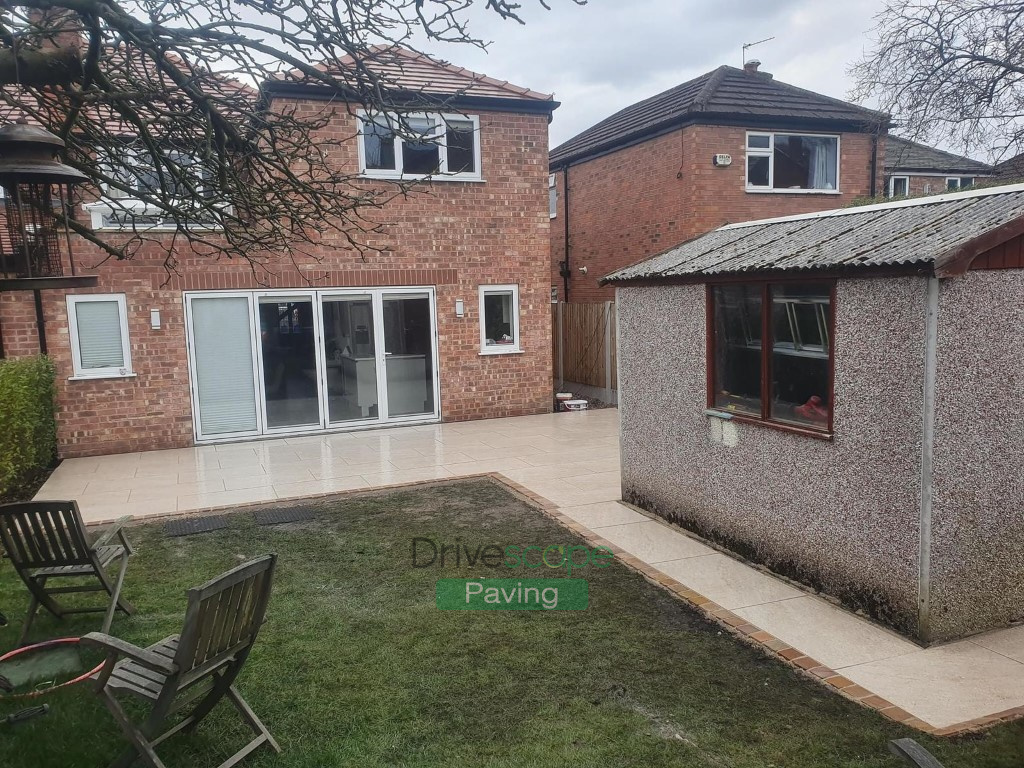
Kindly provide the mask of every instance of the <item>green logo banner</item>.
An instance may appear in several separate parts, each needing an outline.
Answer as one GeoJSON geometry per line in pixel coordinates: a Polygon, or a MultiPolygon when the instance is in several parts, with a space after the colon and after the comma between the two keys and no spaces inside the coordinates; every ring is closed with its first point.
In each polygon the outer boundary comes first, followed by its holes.
{"type": "Polygon", "coordinates": [[[436,584],[436,604],[440,610],[586,610],[589,602],[589,584],[583,579],[556,578],[552,579],[439,579],[436,584]]]}

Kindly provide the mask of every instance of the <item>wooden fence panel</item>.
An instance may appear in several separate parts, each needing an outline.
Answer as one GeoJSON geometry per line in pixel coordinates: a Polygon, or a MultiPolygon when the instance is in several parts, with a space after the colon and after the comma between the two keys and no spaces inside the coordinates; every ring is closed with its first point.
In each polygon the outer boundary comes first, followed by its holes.
{"type": "Polygon", "coordinates": [[[613,390],[617,388],[615,336],[616,323],[614,302],[591,304],[562,303],[555,307],[552,326],[554,338],[553,351],[553,366],[556,380],[584,385],[605,390],[613,390]]]}

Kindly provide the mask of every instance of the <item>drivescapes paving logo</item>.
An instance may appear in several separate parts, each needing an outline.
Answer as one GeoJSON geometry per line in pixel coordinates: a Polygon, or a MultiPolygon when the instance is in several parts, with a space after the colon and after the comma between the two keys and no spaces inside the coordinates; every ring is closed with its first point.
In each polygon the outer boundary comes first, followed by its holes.
{"type": "MultiPolygon", "coordinates": [[[[414,568],[479,567],[516,571],[521,569],[521,576],[564,570],[567,577],[588,567],[605,568],[612,562],[614,555],[608,547],[592,548],[580,545],[553,544],[546,546],[485,544],[471,548],[460,540],[452,545],[421,537],[412,539],[412,564],[414,568]]],[[[589,586],[586,580],[578,578],[499,578],[443,579],[436,584],[437,608],[448,610],[586,610],[589,600],[589,586]]]]}

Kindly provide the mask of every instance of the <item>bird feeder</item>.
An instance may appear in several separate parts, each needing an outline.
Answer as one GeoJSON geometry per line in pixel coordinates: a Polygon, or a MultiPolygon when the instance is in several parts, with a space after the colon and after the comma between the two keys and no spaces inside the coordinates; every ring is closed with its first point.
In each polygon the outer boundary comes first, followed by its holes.
{"type": "Polygon", "coordinates": [[[64,141],[42,127],[29,125],[23,120],[0,127],[0,184],[4,192],[3,209],[7,239],[0,249],[0,290],[33,290],[78,287],[97,284],[96,276],[75,276],[69,231],[61,224],[73,214],[68,204],[73,186],[88,180],[85,175],[60,161],[58,154],[65,146],[64,141]],[[64,276],[61,239],[71,267],[71,276],[64,276]]]}

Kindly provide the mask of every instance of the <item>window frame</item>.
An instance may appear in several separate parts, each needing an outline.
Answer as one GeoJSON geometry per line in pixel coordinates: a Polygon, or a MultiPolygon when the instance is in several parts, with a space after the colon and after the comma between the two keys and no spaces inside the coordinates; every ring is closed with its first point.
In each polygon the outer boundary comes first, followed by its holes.
{"type": "Polygon", "coordinates": [[[519,288],[518,284],[481,284],[478,288],[479,333],[480,337],[480,355],[522,354],[520,331],[520,315],[519,288]],[[485,298],[488,294],[504,294],[511,293],[512,299],[512,326],[514,343],[510,345],[486,345],[485,298]]]}
{"type": "Polygon", "coordinates": [[[896,197],[894,190],[895,190],[895,181],[898,179],[903,179],[906,183],[906,194],[900,197],[909,196],[910,192],[910,175],[898,174],[896,175],[890,176],[888,186],[888,197],[892,198],[896,197]]]}
{"type": "Polygon", "coordinates": [[[794,278],[752,279],[708,282],[705,287],[706,317],[706,411],[710,416],[759,425],[827,440],[831,440],[833,435],[835,376],[836,280],[827,278],[817,279],[811,276],[794,278]],[[828,356],[828,420],[826,428],[821,428],[771,418],[772,355],[774,344],[774,334],[772,320],[771,288],[775,286],[801,284],[820,283],[829,285],[829,307],[827,316],[829,341],[828,356]],[[715,392],[717,348],[714,293],[714,288],[732,284],[759,286],[761,293],[761,371],[760,394],[761,416],[724,410],[715,404],[715,392]]]}
{"type": "Polygon", "coordinates": [[[439,149],[439,171],[433,174],[422,174],[404,173],[402,145],[404,141],[400,135],[394,135],[395,149],[395,169],[371,169],[366,167],[366,153],[364,143],[364,128],[366,121],[381,117],[389,121],[396,117],[395,113],[384,113],[376,116],[364,109],[356,110],[359,175],[364,178],[398,180],[416,180],[470,182],[482,182],[481,153],[481,138],[480,119],[478,115],[432,112],[419,112],[403,113],[402,119],[434,119],[434,129],[445,128],[436,141],[439,149]],[[472,173],[466,172],[451,173],[447,171],[447,126],[449,122],[469,122],[473,124],[474,165],[476,170],[472,173]]]}
{"type": "Polygon", "coordinates": [[[69,341],[72,355],[73,375],[69,380],[84,380],[114,378],[130,378],[136,375],[131,363],[130,344],[127,315],[126,296],[122,294],[67,294],[66,299],[68,315],[69,341]],[[118,308],[118,314],[120,325],[123,366],[85,369],[82,364],[78,328],[76,305],[80,303],[116,301],[118,308]]]}
{"type": "Polygon", "coordinates": [[[549,219],[553,219],[557,218],[558,208],[557,180],[555,174],[549,174],[548,179],[549,218],[549,219]]]}
{"type": "Polygon", "coordinates": [[[945,191],[950,192],[954,192],[974,187],[977,182],[977,177],[969,176],[946,176],[945,181],[946,187],[945,191]],[[970,184],[964,185],[963,181],[970,179],[970,184]],[[956,186],[951,188],[950,182],[956,182],[956,186]]]}
{"type": "Polygon", "coordinates": [[[841,134],[803,132],[746,130],[745,134],[744,177],[746,192],[756,194],[808,194],[841,195],[841,134]],[[776,135],[836,139],[836,183],[834,189],[794,189],[774,187],[774,163],[775,139],[776,135]],[[751,156],[768,158],[769,166],[768,186],[751,185],[749,177],[749,160],[751,156]],[[765,148],[749,148],[750,136],[769,137],[769,146],[765,148]]]}

